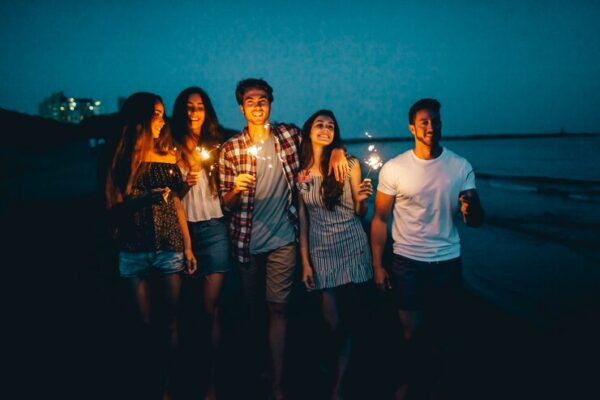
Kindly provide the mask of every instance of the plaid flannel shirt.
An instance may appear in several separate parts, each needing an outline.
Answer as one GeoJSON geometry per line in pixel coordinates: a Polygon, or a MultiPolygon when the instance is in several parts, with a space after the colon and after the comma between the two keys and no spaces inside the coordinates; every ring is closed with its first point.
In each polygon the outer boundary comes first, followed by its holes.
{"type": "MultiPolygon", "coordinates": [[[[287,211],[290,222],[296,227],[298,218],[295,204],[294,179],[300,168],[300,146],[302,139],[301,130],[294,125],[280,124],[271,124],[271,130],[274,137],[276,152],[282,165],[288,188],[287,205],[287,211]]],[[[220,176],[219,191],[221,198],[227,193],[233,189],[235,177],[239,174],[246,173],[256,177],[256,157],[248,154],[247,149],[253,144],[246,126],[242,132],[225,142],[221,149],[219,161],[219,172],[220,176]]],[[[229,230],[234,253],[240,262],[250,262],[250,244],[252,228],[252,221],[255,197],[255,188],[242,192],[239,206],[231,211],[229,230]]]]}

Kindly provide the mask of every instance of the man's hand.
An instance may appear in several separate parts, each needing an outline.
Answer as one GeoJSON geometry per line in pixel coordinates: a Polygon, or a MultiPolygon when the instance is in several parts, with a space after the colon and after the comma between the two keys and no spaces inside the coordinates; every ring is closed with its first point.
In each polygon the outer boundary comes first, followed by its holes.
{"type": "Polygon", "coordinates": [[[334,148],[331,153],[329,165],[328,174],[329,175],[333,172],[337,181],[342,183],[349,171],[349,167],[347,159],[345,153],[344,149],[340,148],[334,148]]]}
{"type": "Polygon", "coordinates": [[[459,196],[460,207],[460,211],[462,214],[465,221],[468,214],[471,200],[471,197],[466,194],[463,194],[459,196]]]}
{"type": "Polygon", "coordinates": [[[484,212],[482,208],[480,200],[476,190],[472,189],[465,191],[461,192],[458,198],[460,211],[463,216],[463,220],[467,226],[473,227],[477,227],[481,226],[484,220],[485,216],[484,212]]]}
{"type": "Polygon", "coordinates": [[[234,186],[233,190],[239,193],[240,192],[246,191],[255,186],[256,178],[249,174],[243,173],[236,176],[234,180],[234,186]]]}

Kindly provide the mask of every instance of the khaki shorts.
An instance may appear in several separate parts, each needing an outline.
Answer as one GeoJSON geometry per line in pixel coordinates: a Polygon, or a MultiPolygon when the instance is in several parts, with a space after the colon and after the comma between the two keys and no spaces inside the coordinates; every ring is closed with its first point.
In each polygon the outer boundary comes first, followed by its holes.
{"type": "Polygon", "coordinates": [[[264,292],[266,301],[274,303],[286,303],[289,301],[294,280],[294,276],[297,256],[295,243],[291,243],[266,253],[251,256],[251,262],[240,264],[240,273],[244,300],[249,304],[257,302],[264,292]]]}

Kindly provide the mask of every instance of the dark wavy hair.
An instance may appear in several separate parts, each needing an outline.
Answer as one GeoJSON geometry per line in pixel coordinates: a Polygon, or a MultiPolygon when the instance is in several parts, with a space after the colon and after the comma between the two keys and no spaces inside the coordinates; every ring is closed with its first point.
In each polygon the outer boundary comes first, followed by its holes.
{"type": "Polygon", "coordinates": [[[154,93],[144,92],[137,92],[128,97],[119,113],[119,122],[121,129],[121,133],[115,149],[107,175],[105,190],[105,195],[109,209],[127,195],[131,193],[132,186],[139,175],[143,174],[148,165],[142,164],[144,155],[153,150],[163,154],[167,154],[171,141],[166,119],[160,136],[155,142],[151,130],[151,122],[155,114],[155,105],[159,103],[163,104],[162,98],[154,93]]]}
{"type": "Polygon", "coordinates": [[[319,168],[324,178],[320,190],[322,199],[327,209],[333,211],[336,205],[340,203],[340,199],[343,192],[344,182],[337,182],[333,174],[327,174],[331,152],[334,148],[338,148],[342,147],[342,143],[339,126],[334,114],[329,110],[323,109],[316,112],[309,117],[304,124],[302,130],[303,140],[301,158],[301,163],[302,169],[309,169],[314,163],[314,158],[310,136],[312,125],[318,116],[326,116],[332,119],[334,123],[334,135],[332,143],[324,148],[321,161],[319,168]]]}
{"type": "Polygon", "coordinates": [[[438,100],[430,98],[425,98],[419,100],[412,105],[409,110],[408,116],[409,124],[414,125],[416,113],[421,110],[429,110],[434,111],[439,113],[441,106],[440,102],[438,100]]]}
{"type": "Polygon", "coordinates": [[[265,80],[261,79],[249,78],[238,82],[235,93],[238,104],[242,106],[244,93],[251,89],[259,89],[264,90],[267,94],[268,99],[271,104],[274,100],[273,93],[273,89],[265,80]]]}
{"type": "Polygon", "coordinates": [[[209,177],[209,183],[213,194],[216,193],[218,185],[218,174],[214,168],[218,160],[218,148],[223,144],[224,140],[223,136],[219,129],[218,120],[215,110],[208,95],[202,88],[194,86],[195,87],[189,87],[180,92],[174,102],[171,126],[172,135],[175,142],[180,150],[181,160],[189,170],[191,166],[191,159],[193,152],[197,146],[203,147],[212,152],[212,156],[214,161],[213,164],[203,163],[203,167],[209,177]],[[190,95],[198,94],[201,98],[204,105],[205,113],[205,117],[199,137],[196,139],[188,127],[187,103],[190,95]]]}

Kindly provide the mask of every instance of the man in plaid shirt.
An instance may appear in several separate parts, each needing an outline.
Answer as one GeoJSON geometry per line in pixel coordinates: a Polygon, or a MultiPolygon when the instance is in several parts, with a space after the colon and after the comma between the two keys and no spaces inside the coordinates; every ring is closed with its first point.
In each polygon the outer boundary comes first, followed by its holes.
{"type": "MultiPolygon", "coordinates": [[[[273,398],[281,400],[284,396],[282,385],[283,356],[287,322],[286,305],[289,300],[293,283],[296,260],[296,234],[297,212],[294,199],[295,176],[299,172],[302,131],[292,124],[269,124],[270,108],[273,98],[271,85],[261,79],[247,79],[237,83],[236,98],[248,124],[243,131],[222,145],[219,162],[220,185],[219,190],[225,208],[231,211],[230,234],[235,255],[238,260],[247,320],[252,323],[249,334],[254,333],[256,344],[261,343],[256,322],[264,292],[268,307],[269,328],[268,332],[271,357],[273,398]]],[[[341,180],[348,169],[344,149],[335,149],[332,154],[330,169],[341,180]]]]}

